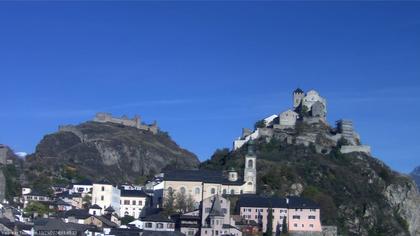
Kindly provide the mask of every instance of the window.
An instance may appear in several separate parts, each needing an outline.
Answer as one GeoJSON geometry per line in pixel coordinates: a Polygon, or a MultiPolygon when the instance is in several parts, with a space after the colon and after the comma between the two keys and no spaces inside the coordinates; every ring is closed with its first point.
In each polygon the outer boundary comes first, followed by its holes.
{"type": "Polygon", "coordinates": [[[104,196],[102,194],[101,199],[102,202],[104,200],[104,196]]]}
{"type": "Polygon", "coordinates": [[[316,209],[310,209],[310,212],[316,212],[316,209]]]}
{"type": "Polygon", "coordinates": [[[174,224],[172,223],[168,223],[167,226],[167,228],[171,229],[174,228],[174,224]]]}
{"type": "Polygon", "coordinates": [[[200,188],[198,187],[195,188],[195,193],[196,195],[200,194],[200,188]]]}
{"type": "Polygon", "coordinates": [[[130,214],[126,211],[125,213],[124,211],[124,215],[128,215],[130,214]]]}
{"type": "Polygon", "coordinates": [[[294,227],[298,227],[298,226],[295,222],[294,227]]]}
{"type": "Polygon", "coordinates": [[[235,193],[233,189],[229,192],[233,195],[235,194],[233,193],[235,193]]]}
{"type": "Polygon", "coordinates": [[[223,194],[225,195],[227,193],[226,189],[223,189],[223,194]]]}
{"type": "Polygon", "coordinates": [[[215,188],[211,188],[211,194],[215,194],[216,191],[215,188]]]}
{"type": "Polygon", "coordinates": [[[310,229],[311,228],[314,228],[314,225],[313,224],[309,224],[310,229]]]}
{"type": "Polygon", "coordinates": [[[139,207],[140,206],[144,205],[143,204],[143,203],[140,199],[138,202],[139,207]]]}
{"type": "Polygon", "coordinates": [[[251,186],[253,185],[252,182],[248,182],[247,184],[251,186]]]}
{"type": "Polygon", "coordinates": [[[132,200],[132,205],[136,205],[136,201],[134,200],[132,200]]]}
{"type": "Polygon", "coordinates": [[[105,191],[105,187],[103,185],[101,188],[101,191],[105,191]]]}
{"type": "Polygon", "coordinates": [[[186,193],[186,191],[185,187],[181,187],[180,190],[181,193],[184,194],[186,193]]]}
{"type": "Polygon", "coordinates": [[[163,227],[163,223],[157,223],[156,228],[162,229],[163,227]]]}
{"type": "Polygon", "coordinates": [[[226,208],[222,208],[222,211],[225,215],[227,213],[227,209],[226,208]]]}
{"type": "Polygon", "coordinates": [[[308,216],[308,219],[313,219],[313,220],[317,218],[315,217],[317,216],[312,215],[308,216]]]}
{"type": "Polygon", "coordinates": [[[152,228],[152,223],[148,222],[149,223],[145,223],[145,228],[152,228]]]}
{"type": "Polygon", "coordinates": [[[130,201],[128,200],[124,200],[124,205],[130,205],[130,201]]]}
{"type": "Polygon", "coordinates": [[[293,215],[293,219],[300,219],[300,216],[298,215],[293,215]]]}
{"type": "Polygon", "coordinates": [[[190,231],[192,230],[188,231],[187,235],[189,236],[193,236],[194,235],[194,231],[190,231]]]}
{"type": "Polygon", "coordinates": [[[252,160],[248,160],[248,168],[253,168],[253,161],[252,160]]]}

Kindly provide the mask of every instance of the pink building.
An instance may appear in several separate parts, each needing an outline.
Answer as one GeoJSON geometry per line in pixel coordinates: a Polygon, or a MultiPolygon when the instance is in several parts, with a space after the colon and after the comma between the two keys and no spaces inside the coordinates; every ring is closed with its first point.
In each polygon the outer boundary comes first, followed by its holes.
{"type": "Polygon", "coordinates": [[[289,233],[290,232],[321,232],[320,213],[319,205],[307,199],[299,197],[278,198],[276,197],[263,197],[255,195],[243,195],[238,202],[238,209],[240,210],[240,214],[246,221],[254,221],[261,226],[263,232],[266,232],[269,213],[270,208],[272,211],[273,218],[272,223],[273,233],[282,230],[283,222],[287,223],[289,233]]]}

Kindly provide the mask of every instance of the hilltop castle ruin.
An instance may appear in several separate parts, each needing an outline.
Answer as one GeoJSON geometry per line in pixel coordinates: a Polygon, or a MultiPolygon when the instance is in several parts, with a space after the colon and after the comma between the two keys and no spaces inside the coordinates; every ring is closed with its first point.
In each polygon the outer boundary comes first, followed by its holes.
{"type": "Polygon", "coordinates": [[[126,116],[125,115],[119,118],[120,117],[114,117],[109,113],[100,112],[99,114],[98,112],[92,121],[104,123],[108,122],[118,124],[124,125],[125,126],[134,127],[141,130],[149,131],[155,134],[158,132],[158,128],[157,123],[155,120],[153,124],[148,125],[141,122],[141,118],[139,115],[135,115],[133,119],[130,119],[126,116]]]}
{"type": "Polygon", "coordinates": [[[360,138],[353,128],[353,122],[350,120],[340,120],[336,122],[336,127],[332,129],[332,133],[325,135],[323,142],[328,144],[327,147],[317,144],[317,139],[319,139],[319,134],[309,132],[305,134],[293,135],[298,121],[308,125],[321,125],[329,126],[326,120],[327,114],[327,100],[321,96],[317,91],[311,90],[306,93],[299,88],[292,93],[293,103],[293,107],[277,115],[273,115],[263,119],[263,123],[262,127],[258,127],[253,131],[244,127],[241,137],[234,140],[233,146],[233,150],[239,149],[250,140],[260,138],[270,139],[273,137],[280,138],[290,144],[302,144],[306,146],[314,144],[318,152],[323,153],[328,153],[332,147],[338,145],[339,140],[344,140],[345,144],[340,147],[341,153],[362,152],[370,154],[370,147],[365,145],[360,145],[360,138]]]}

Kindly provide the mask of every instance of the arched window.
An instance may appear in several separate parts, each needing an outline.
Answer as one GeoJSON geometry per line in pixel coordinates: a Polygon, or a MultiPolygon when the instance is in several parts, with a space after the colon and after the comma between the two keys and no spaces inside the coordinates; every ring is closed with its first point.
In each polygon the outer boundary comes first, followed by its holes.
{"type": "Polygon", "coordinates": [[[226,194],[227,193],[226,189],[223,189],[223,194],[226,194]]]}
{"type": "Polygon", "coordinates": [[[251,186],[254,184],[251,182],[246,183],[251,186]]]}
{"type": "Polygon", "coordinates": [[[172,187],[168,187],[167,190],[169,192],[173,192],[173,188],[172,187]]]}
{"type": "Polygon", "coordinates": [[[248,160],[248,168],[253,168],[253,161],[252,160],[248,160]]]}
{"type": "Polygon", "coordinates": [[[195,189],[195,194],[198,194],[196,195],[200,194],[200,189],[201,188],[197,187],[195,189]]]}
{"type": "Polygon", "coordinates": [[[216,192],[215,188],[211,188],[211,194],[215,194],[216,192]]]}
{"type": "Polygon", "coordinates": [[[181,187],[180,190],[181,193],[184,194],[186,193],[186,191],[185,187],[181,187]]]}
{"type": "Polygon", "coordinates": [[[129,213],[128,212],[124,212],[124,215],[129,215],[129,213]]]}

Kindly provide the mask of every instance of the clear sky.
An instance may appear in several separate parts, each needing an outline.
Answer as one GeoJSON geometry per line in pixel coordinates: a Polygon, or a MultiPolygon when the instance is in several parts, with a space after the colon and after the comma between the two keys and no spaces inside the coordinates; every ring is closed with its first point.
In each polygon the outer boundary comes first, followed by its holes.
{"type": "Polygon", "coordinates": [[[8,144],[17,151],[33,152],[42,135],[56,131],[59,124],[75,124],[91,119],[98,110],[129,116],[139,113],[147,123],[155,120],[182,146],[197,154],[201,160],[207,159],[217,148],[230,147],[233,140],[240,135],[242,127],[252,127],[255,121],[287,109],[292,105],[291,92],[299,86],[306,90],[315,88],[328,100],[328,121],[333,124],[339,118],[351,118],[364,143],[372,146],[373,154],[400,172],[408,172],[420,163],[419,135],[420,131],[420,2],[262,2],[241,1],[221,2],[157,2],[71,1],[67,2],[37,1],[0,2],[0,143],[8,144]]]}

